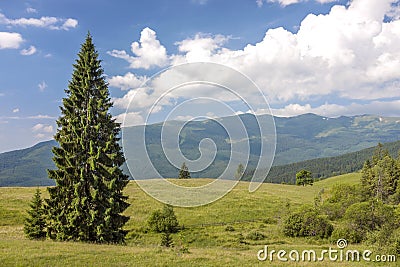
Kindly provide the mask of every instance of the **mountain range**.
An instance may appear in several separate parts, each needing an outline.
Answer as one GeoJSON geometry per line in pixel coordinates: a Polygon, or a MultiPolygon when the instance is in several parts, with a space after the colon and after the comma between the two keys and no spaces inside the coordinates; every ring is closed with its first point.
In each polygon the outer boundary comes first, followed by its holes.
{"type": "MultiPolygon", "coordinates": [[[[294,174],[283,171],[289,169],[293,172],[308,160],[322,158],[335,157],[338,162],[335,166],[343,165],[338,156],[372,147],[380,143],[394,142],[399,140],[400,128],[400,118],[373,116],[375,115],[346,116],[331,118],[310,114],[305,114],[300,116],[290,117],[274,117],[277,141],[275,156],[272,169],[268,180],[274,182],[290,182],[294,174]]],[[[57,144],[53,139],[25,149],[7,152],[0,154],[0,186],[24,186],[53,185],[53,181],[47,178],[46,170],[54,168],[51,148],[57,144]]],[[[215,160],[209,167],[199,173],[192,173],[192,177],[218,177],[225,168],[229,159],[231,147],[227,132],[221,125],[229,125],[233,117],[225,117],[214,120],[190,121],[179,133],[179,145],[183,155],[192,160],[200,157],[199,142],[205,138],[210,138],[215,142],[217,149],[215,160]]],[[[162,176],[167,177],[176,177],[178,172],[177,168],[171,165],[163,154],[160,140],[162,124],[158,123],[145,126],[135,126],[124,129],[124,134],[135,133],[146,130],[146,144],[151,161],[162,176]]],[[[243,114],[239,116],[245,126],[249,139],[250,149],[249,163],[246,172],[250,173],[256,165],[261,148],[261,138],[255,115],[243,114]]],[[[315,176],[324,178],[336,172],[333,167],[323,172],[320,167],[317,172],[313,171],[315,176]]],[[[163,131],[168,131],[169,127],[176,127],[178,122],[171,121],[165,125],[163,131]]],[[[361,167],[353,162],[351,170],[361,167]]],[[[398,142],[391,145],[393,150],[397,149],[398,142]]],[[[268,115],[260,115],[256,118],[262,122],[263,117],[268,115]]],[[[313,167],[320,164],[311,160],[313,167]]],[[[362,154],[369,155],[372,150],[362,154]]],[[[345,161],[349,162],[349,155],[345,161]]],[[[347,168],[342,166],[341,171],[347,168]]],[[[125,165],[124,170],[128,173],[125,165]]]]}

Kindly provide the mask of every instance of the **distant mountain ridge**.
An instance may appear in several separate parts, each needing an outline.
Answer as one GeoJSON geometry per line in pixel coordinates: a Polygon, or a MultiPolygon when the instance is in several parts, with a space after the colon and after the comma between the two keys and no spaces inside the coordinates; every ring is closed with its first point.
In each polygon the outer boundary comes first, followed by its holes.
{"type": "MultiPolygon", "coordinates": [[[[274,117],[277,135],[277,145],[274,166],[289,164],[317,158],[333,157],[375,146],[380,142],[384,143],[398,141],[400,136],[400,118],[385,117],[366,115],[347,117],[329,118],[312,114],[305,114],[294,117],[274,117]]],[[[25,186],[50,185],[54,182],[48,179],[46,170],[54,168],[51,148],[58,144],[53,140],[40,143],[30,148],[8,152],[0,154],[0,186],[25,186]]],[[[182,152],[188,159],[196,159],[199,155],[198,145],[201,140],[206,137],[214,140],[218,149],[216,159],[212,166],[199,173],[192,173],[192,177],[217,177],[225,167],[230,154],[229,140],[226,131],[214,121],[206,120],[204,121],[193,121],[189,123],[181,130],[179,142],[182,152]]],[[[178,170],[170,164],[162,154],[159,138],[161,131],[161,124],[146,125],[146,139],[150,157],[153,163],[164,177],[176,177],[178,170]]],[[[248,170],[254,167],[261,149],[259,132],[257,126],[255,116],[250,114],[239,115],[250,137],[250,159],[248,170]]],[[[142,131],[144,126],[137,126],[124,129],[128,132],[142,131]]],[[[222,124],[229,124],[231,117],[217,119],[222,124]]],[[[274,182],[283,182],[287,178],[269,179],[274,182]]],[[[167,123],[167,127],[174,127],[174,122],[167,123]]],[[[281,175],[280,171],[275,175],[281,175]]],[[[325,173],[319,177],[325,177],[325,173]]]]}
{"type": "MultiPolygon", "coordinates": [[[[276,183],[282,183],[295,184],[295,176],[298,171],[302,169],[309,170],[315,179],[323,179],[343,174],[352,173],[361,170],[366,160],[371,158],[377,146],[368,148],[359,151],[353,152],[338,156],[332,157],[314,159],[278,166],[273,166],[270,171],[265,182],[276,183]]],[[[391,156],[395,158],[399,155],[400,147],[400,141],[385,143],[383,145],[383,149],[387,150],[391,156]]],[[[243,180],[251,180],[252,169],[244,176],[243,180]]]]}
{"type": "Polygon", "coordinates": [[[54,139],[49,141],[41,142],[29,148],[7,152],[0,154],[0,186],[37,186],[52,185],[53,181],[47,178],[47,169],[55,168],[52,159],[53,155],[51,149],[58,144],[54,139]]]}

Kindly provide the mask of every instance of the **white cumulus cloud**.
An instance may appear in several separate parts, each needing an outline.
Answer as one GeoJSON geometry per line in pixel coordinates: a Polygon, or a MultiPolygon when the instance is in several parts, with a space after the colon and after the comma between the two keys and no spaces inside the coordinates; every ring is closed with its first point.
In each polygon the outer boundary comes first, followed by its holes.
{"type": "Polygon", "coordinates": [[[35,132],[49,133],[53,133],[54,129],[53,130],[53,126],[50,125],[40,124],[41,123],[37,124],[32,127],[32,131],[35,132]]]}
{"type": "Polygon", "coordinates": [[[210,61],[212,55],[214,55],[229,38],[222,35],[211,36],[203,33],[197,33],[194,38],[190,38],[176,43],[178,47],[179,52],[184,53],[184,55],[177,55],[173,56],[173,63],[176,64],[183,62],[191,62],[206,61],[210,61]]]}
{"type": "Polygon", "coordinates": [[[293,33],[281,27],[268,30],[262,41],[255,44],[249,44],[240,50],[229,50],[216,43],[212,46],[204,45],[204,38],[189,39],[178,43],[181,54],[171,56],[175,59],[179,57],[179,62],[192,62],[194,58],[225,64],[233,67],[243,72],[253,79],[271,100],[281,102],[297,99],[306,99],[312,96],[320,96],[338,93],[340,97],[371,100],[399,96],[398,84],[400,79],[399,69],[400,65],[400,51],[396,48],[400,47],[400,20],[384,21],[385,16],[391,9],[392,0],[355,0],[348,6],[335,5],[327,15],[318,15],[310,14],[302,21],[298,33],[293,33]]]}
{"type": "Polygon", "coordinates": [[[20,46],[24,41],[24,40],[21,35],[22,34],[11,32],[0,32],[0,49],[18,49],[20,46]]]}
{"type": "Polygon", "coordinates": [[[37,50],[36,49],[34,46],[30,46],[29,48],[21,50],[20,53],[21,55],[28,56],[35,54],[37,50]]]}
{"type": "MultiPolygon", "coordinates": [[[[381,108],[386,114],[399,112],[392,102],[385,108],[384,104],[390,99],[400,98],[400,21],[398,17],[392,16],[396,0],[353,0],[347,5],[334,5],[327,14],[310,14],[303,19],[296,34],[281,27],[268,29],[260,42],[248,44],[241,49],[234,50],[223,47],[230,38],[219,35],[202,34],[177,42],[178,54],[167,55],[163,46],[160,58],[164,59],[163,63],[176,64],[188,62],[205,61],[224,64],[240,71],[252,79],[267,97],[271,104],[286,105],[285,110],[277,111],[289,114],[312,111],[322,114],[333,114],[330,110],[336,108],[340,112],[349,113],[368,108],[381,108]],[[319,108],[295,103],[306,103],[311,99],[325,99],[333,96],[337,99],[357,103],[361,100],[368,104],[350,104],[351,110],[347,110],[344,106],[332,104],[323,105],[319,108]]],[[[132,68],[148,68],[157,64],[152,64],[144,52],[145,40],[157,40],[158,48],[161,46],[154,31],[147,28],[142,31],[141,41],[132,46],[144,53],[132,58],[124,51],[114,50],[111,54],[125,59],[130,63],[132,68]]],[[[114,99],[117,106],[126,108],[132,96],[135,96],[135,107],[148,107],[153,104],[152,93],[143,88],[131,90],[122,98],[114,99]]],[[[251,97],[252,92],[243,92],[244,99],[251,97]]],[[[235,77],[226,77],[226,80],[234,81],[235,77]]],[[[122,81],[119,87],[128,88],[122,81]]]]}
{"type": "MultiPolygon", "coordinates": [[[[135,109],[135,111],[140,110],[144,108],[151,107],[153,104],[157,102],[158,98],[153,92],[153,91],[143,87],[142,88],[138,88],[133,90],[131,90],[121,98],[117,98],[113,99],[114,105],[119,108],[122,109],[127,109],[128,107],[131,109],[135,109]]],[[[170,100],[166,97],[166,101],[170,100]]]]}
{"type": "Polygon", "coordinates": [[[44,115],[41,114],[37,115],[26,117],[29,119],[52,119],[52,120],[56,119],[56,117],[48,115],[44,115]]]}
{"type": "Polygon", "coordinates": [[[0,24],[12,26],[19,26],[28,27],[26,26],[34,27],[45,28],[53,30],[68,30],[71,28],[75,28],[78,24],[78,20],[70,18],[66,19],[46,16],[38,18],[25,18],[11,19],[7,18],[4,14],[0,13],[0,24]]]}
{"type": "MultiPolygon", "coordinates": [[[[366,114],[378,114],[383,116],[394,117],[399,116],[400,112],[400,100],[395,100],[393,101],[373,101],[369,103],[364,104],[356,103],[352,103],[349,105],[332,104],[326,103],[319,106],[313,107],[309,104],[302,105],[300,104],[290,104],[282,108],[278,109],[272,109],[272,114],[276,116],[289,117],[303,114],[308,113],[313,113],[329,117],[337,117],[343,115],[350,116],[366,114]]],[[[263,114],[263,111],[258,111],[259,114],[263,114]]]]}
{"type": "Polygon", "coordinates": [[[29,13],[38,13],[38,12],[35,8],[29,7],[27,9],[26,7],[26,12],[29,13]]]}
{"type": "Polygon", "coordinates": [[[285,6],[298,3],[301,2],[305,1],[303,0],[267,0],[267,2],[277,2],[281,4],[283,6],[285,6]]]}
{"type": "Polygon", "coordinates": [[[120,88],[124,90],[134,89],[139,87],[145,82],[147,78],[144,76],[137,76],[131,72],[127,72],[124,76],[119,76],[119,75],[109,78],[108,81],[109,85],[115,87],[120,88]]]}
{"type": "Polygon", "coordinates": [[[133,42],[131,45],[131,52],[136,56],[131,56],[125,51],[117,50],[109,51],[108,54],[114,57],[123,59],[130,63],[130,67],[135,69],[139,68],[148,69],[152,67],[160,67],[168,65],[168,58],[166,48],[161,44],[157,38],[155,31],[149,28],[146,28],[142,30],[139,42],[133,42]]]}
{"type": "Polygon", "coordinates": [[[76,28],[78,24],[78,21],[75,19],[69,18],[62,24],[61,29],[67,30],[71,28],[76,28]]]}
{"type": "Polygon", "coordinates": [[[42,139],[51,138],[54,131],[54,129],[52,125],[48,125],[39,123],[39,124],[34,125],[31,129],[34,134],[35,134],[35,138],[40,139],[42,139]]]}
{"type": "Polygon", "coordinates": [[[144,124],[144,120],[140,112],[129,112],[127,113],[123,113],[118,115],[114,117],[117,120],[115,121],[121,124],[121,127],[129,127],[138,125],[142,125],[144,124]]]}

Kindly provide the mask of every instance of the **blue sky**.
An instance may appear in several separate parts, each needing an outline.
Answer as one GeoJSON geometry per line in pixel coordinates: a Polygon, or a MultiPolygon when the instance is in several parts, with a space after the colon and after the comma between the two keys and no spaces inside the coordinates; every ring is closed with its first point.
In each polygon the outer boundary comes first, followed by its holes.
{"type": "MultiPolygon", "coordinates": [[[[144,123],[143,110],[151,96],[141,91],[140,83],[166,67],[181,63],[201,61],[220,63],[236,69],[251,78],[265,94],[275,115],[290,116],[311,112],[326,116],[352,115],[369,113],[385,116],[400,116],[400,50],[400,26],[398,1],[392,0],[249,0],[227,1],[217,0],[111,1],[43,0],[21,1],[0,1],[0,152],[27,147],[41,141],[51,139],[56,130],[55,120],[60,115],[59,106],[72,72],[72,65],[88,31],[92,34],[110,84],[110,91],[115,103],[112,113],[120,120],[133,94],[138,105],[127,111],[134,125],[144,123]]],[[[255,114],[263,110],[254,110],[255,114]]]]}

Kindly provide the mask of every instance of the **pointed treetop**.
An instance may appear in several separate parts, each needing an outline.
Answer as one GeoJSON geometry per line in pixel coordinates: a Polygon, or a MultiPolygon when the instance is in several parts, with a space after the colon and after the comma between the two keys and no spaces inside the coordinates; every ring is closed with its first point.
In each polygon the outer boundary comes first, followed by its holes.
{"type": "Polygon", "coordinates": [[[86,37],[85,42],[88,43],[88,42],[92,43],[92,40],[93,38],[90,32],[91,31],[88,31],[86,37]]]}

